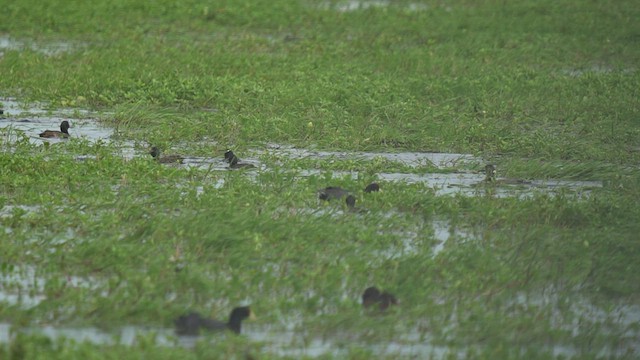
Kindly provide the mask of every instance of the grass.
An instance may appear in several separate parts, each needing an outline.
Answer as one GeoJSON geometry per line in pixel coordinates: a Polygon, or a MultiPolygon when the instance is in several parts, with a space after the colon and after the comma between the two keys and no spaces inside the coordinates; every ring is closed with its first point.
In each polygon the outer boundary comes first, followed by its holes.
{"type": "MultiPolygon", "coordinates": [[[[339,351],[323,354],[327,358],[397,357],[381,352],[380,344],[402,344],[408,358],[417,344],[428,343],[467,358],[552,358],[556,347],[572,349],[568,356],[634,358],[632,343],[639,330],[616,316],[619,307],[630,306],[637,319],[640,213],[639,133],[638,8],[631,0],[605,4],[570,1],[473,2],[460,0],[445,3],[399,1],[352,11],[339,11],[340,2],[285,1],[217,2],[112,2],[25,1],[6,4],[0,32],[39,46],[0,50],[0,93],[26,101],[45,101],[53,108],[87,108],[101,112],[100,121],[115,129],[114,142],[92,142],[78,139],[45,147],[18,133],[3,139],[0,157],[0,205],[4,205],[0,243],[2,274],[32,266],[46,300],[31,308],[0,300],[0,322],[27,328],[47,324],[63,327],[96,327],[112,331],[126,325],[170,328],[175,317],[191,309],[224,319],[233,306],[248,301],[260,319],[252,327],[309,345],[324,337],[339,351]],[[423,166],[415,168],[383,159],[281,159],[264,154],[259,159],[269,168],[254,174],[163,166],[142,155],[125,161],[120,153],[121,140],[135,142],[139,155],[147,142],[195,156],[219,157],[228,146],[242,154],[271,143],[340,151],[429,151],[469,153],[497,163],[502,176],[536,179],[603,180],[586,198],[569,189],[550,195],[541,190],[526,198],[483,196],[440,196],[425,184],[383,183],[384,192],[365,196],[357,190],[358,205],[371,211],[365,215],[351,214],[340,204],[317,204],[315,190],[332,184],[360,190],[379,172],[431,173],[452,171],[423,166]],[[362,290],[373,284],[395,293],[402,304],[385,316],[363,316],[358,303],[362,290]],[[431,248],[439,242],[431,224],[444,221],[455,233],[435,257],[431,248]],[[50,54],[38,49],[56,41],[69,41],[73,50],[50,54]],[[361,177],[331,179],[331,172],[358,169],[361,177]],[[320,169],[320,174],[300,178],[299,169],[320,169]],[[90,285],[72,283],[72,277],[84,278],[90,285]]],[[[206,337],[193,348],[163,347],[145,334],[132,346],[53,341],[35,333],[20,333],[8,343],[0,344],[0,358],[245,358],[280,358],[288,355],[271,350],[268,343],[243,336],[206,337]]],[[[0,280],[0,292],[30,294],[25,284],[0,280]]],[[[480,167],[461,165],[455,171],[473,171],[480,167]]]]}

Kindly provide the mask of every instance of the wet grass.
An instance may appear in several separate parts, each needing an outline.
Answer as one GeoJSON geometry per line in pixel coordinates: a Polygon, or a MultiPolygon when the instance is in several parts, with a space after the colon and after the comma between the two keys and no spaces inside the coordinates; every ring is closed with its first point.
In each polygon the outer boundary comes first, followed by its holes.
{"type": "Polygon", "coordinates": [[[0,358],[245,358],[301,357],[281,350],[307,347],[320,338],[332,344],[323,356],[345,358],[398,357],[388,344],[405,348],[404,356],[450,355],[469,358],[636,357],[638,335],[640,179],[639,88],[638,8],[631,0],[605,4],[577,2],[523,1],[513,4],[502,2],[400,2],[343,12],[339,2],[286,1],[205,3],[192,1],[146,3],[131,1],[91,3],[21,1],[6,6],[0,32],[39,44],[63,40],[74,44],[69,51],[46,53],[34,47],[0,49],[0,94],[27,101],[46,101],[50,107],[100,110],[99,121],[115,129],[112,138],[97,142],[78,139],[46,146],[14,129],[3,133],[0,157],[1,254],[0,323],[11,323],[14,338],[0,345],[0,358]],[[493,185],[481,185],[476,196],[440,196],[426,183],[382,182],[384,192],[364,195],[361,190],[380,173],[478,172],[483,164],[467,163],[444,169],[424,163],[416,167],[386,159],[312,158],[290,159],[269,153],[253,154],[270,142],[334,151],[428,151],[470,153],[497,164],[500,177],[603,181],[585,197],[569,188],[552,193],[534,189],[528,197],[496,197],[493,185]],[[248,336],[206,337],[193,348],[159,346],[149,333],[132,345],[62,342],[19,330],[50,324],[65,327],[96,327],[109,331],[127,325],[170,328],[175,317],[191,309],[225,319],[232,306],[249,302],[259,319],[246,325],[248,336]],[[258,159],[266,167],[253,171],[223,171],[160,165],[146,154],[148,143],[189,156],[220,158],[228,146],[258,159]],[[402,303],[385,316],[365,316],[359,306],[360,294],[372,284],[393,292],[402,303]],[[318,203],[315,190],[335,184],[353,190],[366,214],[348,212],[343,203],[318,203]],[[450,237],[435,256],[434,222],[444,222],[467,235],[450,237]],[[5,279],[27,267],[35,269],[35,286],[5,279]],[[45,297],[30,308],[9,299],[8,294],[45,297]],[[255,334],[281,334],[277,351],[255,334]],[[123,159],[120,141],[132,141],[136,157],[123,159]],[[332,171],[358,171],[357,176],[332,177],[332,171]],[[319,172],[300,176],[301,169],[319,172]]]}

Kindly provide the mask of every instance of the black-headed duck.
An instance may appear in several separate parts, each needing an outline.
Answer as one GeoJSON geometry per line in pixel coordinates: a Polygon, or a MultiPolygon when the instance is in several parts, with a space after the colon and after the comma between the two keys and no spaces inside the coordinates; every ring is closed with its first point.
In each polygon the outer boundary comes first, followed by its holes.
{"type": "Polygon", "coordinates": [[[248,318],[254,318],[253,314],[249,306],[235,307],[230,314],[228,322],[219,321],[203,317],[199,314],[194,312],[178,317],[175,322],[176,332],[179,335],[199,335],[201,329],[211,331],[219,331],[228,330],[237,334],[241,334],[241,322],[248,318]]]}
{"type": "MultiPolygon", "coordinates": [[[[317,191],[319,200],[327,200],[340,199],[351,194],[349,191],[340,187],[335,187],[331,186],[317,191]]],[[[364,190],[365,193],[368,193],[380,191],[380,186],[376,183],[370,183],[364,190]]],[[[355,197],[354,199],[353,199],[355,204],[355,197]]]]}
{"type": "Polygon", "coordinates": [[[232,150],[227,150],[224,155],[225,160],[229,163],[229,168],[233,169],[250,168],[254,168],[255,166],[251,164],[247,163],[241,163],[239,158],[234,154],[232,150]]]}
{"type": "Polygon", "coordinates": [[[373,306],[378,305],[378,310],[382,311],[386,310],[390,305],[397,305],[398,302],[394,295],[388,292],[381,292],[377,287],[373,286],[366,289],[362,296],[362,304],[365,309],[371,308],[373,306]]]}
{"type": "Polygon", "coordinates": [[[154,159],[160,163],[173,163],[182,164],[184,159],[182,156],[178,155],[169,155],[161,156],[161,152],[159,148],[155,146],[152,146],[149,152],[149,153],[154,159]]]}
{"type": "Polygon", "coordinates": [[[60,127],[60,131],[54,130],[46,130],[39,134],[40,137],[45,138],[68,138],[70,135],[68,131],[70,127],[70,126],[69,122],[65,120],[61,122],[60,127]]]}

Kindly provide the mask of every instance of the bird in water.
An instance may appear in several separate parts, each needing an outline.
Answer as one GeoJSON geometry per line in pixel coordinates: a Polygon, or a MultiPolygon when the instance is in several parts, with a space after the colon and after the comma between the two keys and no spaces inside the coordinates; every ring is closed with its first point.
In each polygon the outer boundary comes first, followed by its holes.
{"type": "Polygon", "coordinates": [[[254,168],[255,166],[251,164],[247,163],[241,163],[239,158],[234,154],[232,150],[227,150],[224,155],[225,160],[229,163],[229,168],[233,169],[248,168],[254,168]]]}
{"type": "Polygon", "coordinates": [[[54,130],[46,130],[39,134],[39,137],[46,138],[68,138],[70,135],[68,131],[70,127],[70,126],[69,122],[65,120],[61,122],[60,127],[60,131],[54,130]]]}
{"type": "MultiPolygon", "coordinates": [[[[335,199],[340,199],[346,196],[352,195],[349,191],[340,187],[329,186],[323,189],[318,190],[318,198],[321,200],[325,200],[327,201],[335,199]]],[[[380,191],[380,186],[376,183],[370,183],[364,190],[365,193],[377,192],[380,191]]],[[[354,205],[355,203],[355,197],[354,200],[354,205]]],[[[346,203],[349,204],[349,201],[346,203]]]]}
{"type": "Polygon", "coordinates": [[[195,311],[179,317],[175,320],[176,332],[179,335],[189,335],[194,336],[200,334],[200,330],[214,331],[221,331],[228,330],[237,334],[241,334],[241,325],[242,321],[248,318],[253,319],[255,318],[249,306],[235,307],[230,314],[229,319],[227,322],[206,318],[195,311]]]}
{"type": "Polygon", "coordinates": [[[182,164],[184,159],[182,156],[178,155],[169,155],[161,156],[161,152],[159,148],[156,146],[152,146],[149,152],[149,153],[154,159],[160,163],[173,163],[182,164]]]}
{"type": "Polygon", "coordinates": [[[531,184],[531,182],[526,180],[505,178],[497,179],[497,170],[495,164],[487,164],[485,167],[485,177],[484,181],[488,183],[499,184],[515,185],[520,184],[531,184]]]}
{"type": "Polygon", "coordinates": [[[398,302],[394,295],[386,291],[382,292],[376,287],[372,286],[365,290],[362,296],[362,304],[365,309],[371,308],[377,305],[379,310],[382,311],[386,310],[391,305],[397,305],[398,302]]]}

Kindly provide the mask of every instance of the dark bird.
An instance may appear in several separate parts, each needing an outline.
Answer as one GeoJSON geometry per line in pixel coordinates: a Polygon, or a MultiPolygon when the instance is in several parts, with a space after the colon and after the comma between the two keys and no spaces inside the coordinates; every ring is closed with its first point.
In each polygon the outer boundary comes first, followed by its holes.
{"type": "Polygon", "coordinates": [[[346,203],[349,209],[355,210],[356,199],[355,196],[351,195],[348,195],[345,200],[346,203]]]}
{"type": "MultiPolygon", "coordinates": [[[[321,200],[327,200],[340,199],[351,194],[349,191],[340,187],[335,187],[331,186],[320,190],[318,190],[318,198],[321,200]]],[[[364,190],[365,193],[368,193],[380,191],[380,186],[376,183],[370,183],[364,190]]],[[[353,198],[354,203],[355,205],[355,198],[353,198]]],[[[347,204],[349,204],[349,200],[347,200],[347,204]]]]}
{"type": "Polygon", "coordinates": [[[335,199],[339,199],[345,196],[349,195],[349,191],[339,187],[335,187],[331,186],[325,188],[318,191],[318,198],[321,200],[326,200],[326,201],[335,199]]]}
{"type": "Polygon", "coordinates": [[[155,146],[154,146],[150,149],[149,153],[154,159],[160,163],[173,163],[182,164],[184,159],[182,156],[176,155],[169,155],[161,156],[161,152],[159,148],[155,146]]]}
{"type": "Polygon", "coordinates": [[[364,191],[365,193],[378,192],[380,191],[380,187],[379,184],[375,183],[368,184],[364,191]]]}
{"type": "Polygon", "coordinates": [[[224,155],[225,160],[229,163],[229,168],[233,169],[248,168],[254,168],[255,166],[251,164],[247,163],[241,163],[240,160],[231,150],[227,150],[224,155]]]}
{"type": "Polygon", "coordinates": [[[54,130],[46,130],[38,135],[41,137],[46,138],[66,138],[70,136],[68,130],[70,126],[69,122],[65,120],[61,122],[60,127],[60,131],[54,130]]]}
{"type": "Polygon", "coordinates": [[[194,312],[178,317],[175,322],[176,332],[179,335],[199,335],[201,329],[212,331],[219,331],[228,330],[237,334],[241,334],[241,323],[243,320],[248,318],[253,319],[254,317],[249,306],[235,307],[231,312],[228,323],[203,317],[199,313],[194,312]]]}
{"type": "Polygon", "coordinates": [[[370,287],[365,290],[362,296],[362,304],[365,309],[371,308],[373,306],[378,305],[379,310],[382,311],[386,310],[390,305],[397,305],[398,303],[397,299],[390,293],[386,292],[382,292],[376,287],[370,287]]]}
{"type": "Polygon", "coordinates": [[[497,173],[496,166],[492,164],[485,165],[485,182],[488,182],[496,184],[509,184],[513,185],[522,184],[531,184],[531,182],[526,180],[518,179],[513,179],[505,178],[497,179],[497,173]]]}

